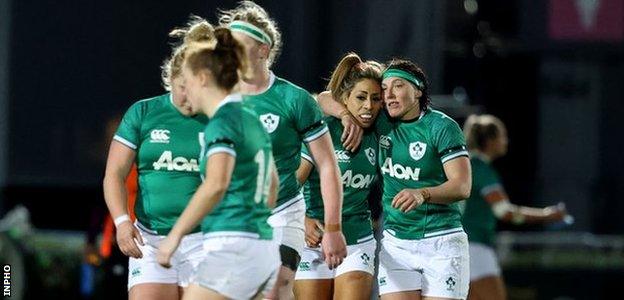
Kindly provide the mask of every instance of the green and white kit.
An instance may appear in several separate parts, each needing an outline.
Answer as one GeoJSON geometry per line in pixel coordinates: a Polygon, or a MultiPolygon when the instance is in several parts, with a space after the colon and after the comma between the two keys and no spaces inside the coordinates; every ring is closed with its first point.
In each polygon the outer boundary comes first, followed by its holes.
{"type": "Polygon", "coordinates": [[[270,184],[272,160],[271,145],[268,135],[258,120],[256,114],[248,108],[243,106],[241,95],[235,94],[227,97],[220,104],[205,130],[205,134],[201,157],[200,170],[204,175],[209,157],[218,153],[226,153],[235,157],[235,164],[228,190],[218,204],[203,220],[201,226],[204,237],[224,235],[229,236],[247,236],[267,240],[272,240],[272,230],[267,221],[270,214],[270,210],[267,205],[270,184]]]}
{"type": "Polygon", "coordinates": [[[402,212],[391,205],[394,196],[404,189],[414,189],[437,186],[447,181],[443,166],[445,162],[461,156],[468,156],[462,131],[454,120],[439,111],[427,109],[415,121],[406,121],[390,120],[385,114],[381,113],[376,124],[376,129],[379,135],[379,162],[383,179],[383,206],[385,217],[384,230],[399,238],[414,240],[439,235],[462,231],[461,218],[459,207],[457,203],[447,205],[441,204],[426,203],[407,213],[402,212]]]}
{"type": "MultiPolygon", "coordinates": [[[[362,243],[373,238],[372,234],[371,215],[368,203],[368,197],[373,183],[377,176],[377,163],[378,143],[374,132],[368,132],[364,135],[361,143],[356,152],[351,152],[345,149],[340,140],[342,132],[344,128],[339,119],[332,117],[325,118],[335,149],[335,154],[342,177],[343,193],[342,218],[342,229],[348,245],[352,245],[362,243]]],[[[314,167],[304,185],[304,196],[306,203],[306,216],[324,222],[324,207],[321,193],[319,173],[314,167]]],[[[302,157],[314,164],[314,160],[307,147],[302,147],[302,157]]]]}
{"type": "MultiPolygon", "coordinates": [[[[138,222],[149,232],[160,235],[166,235],[173,226],[201,182],[198,160],[200,152],[200,142],[203,138],[203,131],[208,121],[205,116],[199,115],[192,117],[187,117],[180,113],[174,105],[170,93],[160,96],[139,101],[132,105],[125,114],[114,137],[115,140],[136,151],[136,161],[138,172],[138,185],[139,189],[135,205],[135,211],[138,222]]],[[[192,232],[199,232],[198,228],[192,232]]]]}

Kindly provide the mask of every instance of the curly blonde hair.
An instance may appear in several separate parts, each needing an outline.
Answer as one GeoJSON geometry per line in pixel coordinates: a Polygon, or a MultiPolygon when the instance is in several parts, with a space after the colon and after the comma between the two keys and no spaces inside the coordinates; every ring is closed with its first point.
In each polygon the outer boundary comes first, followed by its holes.
{"type": "Polygon", "coordinates": [[[272,43],[268,59],[268,65],[269,67],[275,62],[281,51],[282,45],[282,40],[280,31],[275,20],[271,19],[266,11],[259,5],[251,1],[241,1],[239,6],[233,9],[220,12],[218,17],[220,26],[228,27],[233,21],[243,21],[251,24],[263,30],[271,39],[272,43]]]}

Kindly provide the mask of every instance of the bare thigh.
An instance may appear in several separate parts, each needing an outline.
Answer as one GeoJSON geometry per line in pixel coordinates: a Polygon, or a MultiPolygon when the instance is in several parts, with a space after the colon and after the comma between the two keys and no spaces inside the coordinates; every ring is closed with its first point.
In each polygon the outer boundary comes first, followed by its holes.
{"type": "Polygon", "coordinates": [[[294,285],[294,289],[295,299],[300,300],[331,300],[333,292],[333,279],[307,279],[305,280],[296,280],[294,285]]]}
{"type": "Polygon", "coordinates": [[[129,300],[161,300],[180,299],[179,288],[177,284],[146,283],[145,283],[135,285],[130,289],[129,294],[129,300]]]}
{"type": "Polygon", "coordinates": [[[489,276],[470,282],[470,287],[468,297],[469,300],[502,300],[506,299],[506,292],[504,284],[502,277],[498,276],[489,276]]]}
{"type": "Polygon", "coordinates": [[[364,299],[369,299],[372,292],[373,276],[367,272],[357,271],[351,271],[343,274],[335,278],[334,285],[334,299],[351,299],[355,300],[364,299]]]}
{"type": "Polygon", "coordinates": [[[421,300],[421,291],[419,290],[415,290],[417,291],[412,291],[398,292],[385,294],[381,296],[381,300],[421,300]]]}

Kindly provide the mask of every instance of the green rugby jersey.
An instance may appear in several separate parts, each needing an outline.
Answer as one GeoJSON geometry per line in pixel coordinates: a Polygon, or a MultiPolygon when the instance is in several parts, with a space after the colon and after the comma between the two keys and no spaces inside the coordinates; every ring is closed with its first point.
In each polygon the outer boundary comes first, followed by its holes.
{"type": "Polygon", "coordinates": [[[300,163],[300,155],[302,142],[311,142],[327,132],[327,128],[323,121],[323,115],[317,103],[307,91],[271,73],[269,88],[259,95],[243,95],[246,105],[254,110],[271,138],[275,162],[280,180],[280,186],[277,205],[273,212],[280,211],[291,205],[299,199],[300,188],[295,175],[300,163]]]}
{"type": "Polygon", "coordinates": [[[390,120],[385,113],[381,113],[376,124],[376,129],[379,136],[379,160],[383,181],[383,206],[385,217],[384,229],[401,239],[420,239],[458,231],[461,231],[461,216],[457,202],[448,205],[427,203],[405,214],[391,205],[394,196],[405,188],[413,189],[437,186],[447,181],[443,167],[444,163],[460,156],[468,156],[462,131],[456,122],[445,114],[435,110],[427,109],[415,120],[410,121],[390,120]]]}
{"type": "MultiPolygon", "coordinates": [[[[378,143],[374,132],[365,133],[359,148],[353,153],[343,148],[340,139],[344,128],[339,119],[328,116],[325,120],[335,147],[335,155],[342,175],[343,193],[342,220],[342,229],[348,245],[362,243],[372,239],[372,233],[371,215],[368,204],[368,197],[372,184],[376,180],[378,143]]],[[[317,170],[313,169],[304,185],[304,196],[306,203],[306,215],[324,222],[324,207],[321,192],[319,174],[317,170]]],[[[308,149],[304,146],[300,155],[314,165],[314,161],[308,149]]]]}
{"type": "Polygon", "coordinates": [[[498,173],[494,170],[490,164],[477,155],[471,155],[472,175],[472,191],[471,195],[465,202],[465,208],[462,217],[462,222],[468,236],[469,241],[482,243],[489,246],[493,246],[495,241],[497,220],[489,204],[484,197],[491,191],[502,188],[498,173]]]}
{"type": "Polygon", "coordinates": [[[235,165],[229,187],[223,198],[219,203],[202,221],[201,228],[205,234],[221,235],[225,234],[246,235],[268,240],[272,239],[272,229],[267,222],[271,212],[266,203],[269,195],[270,179],[270,169],[273,159],[270,139],[268,135],[254,112],[242,105],[242,97],[238,94],[227,96],[220,104],[205,130],[205,138],[202,144],[202,151],[200,164],[201,174],[205,174],[207,159],[213,154],[225,152],[235,157],[235,165]]]}
{"type": "Polygon", "coordinates": [[[161,235],[166,235],[173,226],[201,182],[199,174],[198,160],[200,152],[200,141],[203,137],[203,131],[208,121],[206,117],[202,115],[187,117],[180,113],[174,105],[170,94],[165,94],[160,96],[136,102],[129,108],[122,120],[114,137],[115,140],[124,144],[137,152],[136,161],[138,172],[138,191],[135,206],[136,217],[144,228],[161,235]]]}

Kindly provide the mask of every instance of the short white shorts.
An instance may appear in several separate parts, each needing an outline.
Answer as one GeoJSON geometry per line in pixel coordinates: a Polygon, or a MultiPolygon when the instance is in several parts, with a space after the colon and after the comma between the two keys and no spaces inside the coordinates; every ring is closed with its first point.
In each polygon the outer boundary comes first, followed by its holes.
{"type": "Polygon", "coordinates": [[[232,299],[250,299],[259,292],[265,294],[273,288],[276,280],[280,265],[278,246],[272,241],[240,236],[214,236],[204,238],[204,257],[191,278],[191,282],[232,299]]]}
{"type": "Polygon", "coordinates": [[[297,252],[301,257],[305,242],[304,220],[306,207],[303,199],[303,195],[299,194],[297,197],[292,199],[293,202],[289,204],[290,201],[280,207],[276,208],[274,213],[269,217],[268,222],[273,228],[273,239],[277,244],[287,246],[297,251],[297,252]]]}
{"type": "Polygon", "coordinates": [[[501,270],[497,258],[495,251],[490,247],[484,244],[473,242],[469,242],[470,268],[470,280],[473,281],[483,278],[493,276],[501,276],[501,270]]]}
{"type": "Polygon", "coordinates": [[[375,257],[376,241],[372,235],[368,241],[358,244],[347,246],[347,256],[342,263],[335,270],[330,270],[323,258],[323,254],[321,248],[314,248],[304,247],[303,254],[295,278],[297,280],[322,279],[333,279],[348,272],[357,271],[362,271],[374,275],[375,270],[374,261],[375,257]]]}
{"type": "Polygon", "coordinates": [[[423,296],[459,299],[465,299],[468,293],[469,283],[469,259],[467,235],[462,231],[447,234],[418,240],[404,240],[394,237],[385,230],[380,253],[380,263],[378,279],[380,294],[384,294],[407,291],[421,290],[423,296]]]}
{"type": "Polygon", "coordinates": [[[150,232],[143,226],[136,221],[135,225],[138,229],[142,237],[144,244],[143,246],[139,245],[143,257],[139,259],[129,257],[128,291],[137,284],[150,283],[157,283],[176,284],[183,287],[188,286],[191,275],[195,267],[199,264],[202,259],[204,254],[202,244],[203,240],[202,233],[195,233],[185,236],[182,240],[179,247],[172,257],[171,262],[172,268],[165,268],[159,265],[156,258],[157,253],[160,242],[166,237],[162,235],[158,235],[154,232],[150,232]]]}

